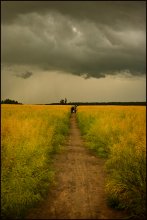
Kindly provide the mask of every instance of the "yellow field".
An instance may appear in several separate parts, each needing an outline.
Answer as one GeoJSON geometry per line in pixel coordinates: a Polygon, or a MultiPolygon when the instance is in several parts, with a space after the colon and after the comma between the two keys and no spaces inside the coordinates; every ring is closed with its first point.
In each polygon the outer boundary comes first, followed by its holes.
{"type": "Polygon", "coordinates": [[[20,217],[25,209],[41,199],[42,195],[45,194],[46,190],[48,187],[47,182],[52,180],[53,172],[50,167],[51,158],[51,154],[59,149],[65,138],[68,131],[70,111],[70,106],[66,106],[20,105],[2,105],[1,110],[2,110],[1,137],[1,155],[2,173],[1,177],[2,209],[2,217],[20,217]]]}
{"type": "MultiPolygon", "coordinates": [[[[51,167],[51,162],[52,154],[59,150],[64,141],[69,129],[70,106],[24,105],[2,105],[1,124],[1,174],[2,218],[12,217],[21,218],[24,214],[27,208],[31,207],[45,195],[48,188],[48,184],[52,181],[54,172],[51,167]]],[[[108,178],[106,182],[106,189],[109,204],[117,208],[124,208],[128,209],[131,215],[144,215],[146,207],[146,117],[146,107],[136,106],[81,106],[77,108],[77,120],[82,133],[88,147],[94,151],[98,155],[105,158],[106,162],[106,169],[108,178]]]]}
{"type": "Polygon", "coordinates": [[[106,187],[106,191],[108,196],[108,203],[114,207],[121,208],[125,208],[129,210],[132,215],[135,213],[135,215],[144,214],[146,207],[145,201],[146,203],[146,107],[142,106],[87,106],[83,107],[78,107],[77,116],[79,126],[86,141],[88,147],[94,151],[98,155],[106,158],[106,169],[108,176],[106,187]]]}

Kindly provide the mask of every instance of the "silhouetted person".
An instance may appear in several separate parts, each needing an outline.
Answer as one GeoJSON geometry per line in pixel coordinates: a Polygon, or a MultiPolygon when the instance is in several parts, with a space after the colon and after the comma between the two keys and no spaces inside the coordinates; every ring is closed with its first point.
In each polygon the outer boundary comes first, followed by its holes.
{"type": "Polygon", "coordinates": [[[75,109],[73,105],[71,108],[71,113],[74,113],[75,111],[75,109]]]}
{"type": "Polygon", "coordinates": [[[76,106],[72,106],[71,109],[71,113],[76,113],[76,106]]]}
{"type": "Polygon", "coordinates": [[[76,113],[76,105],[74,106],[72,106],[71,109],[71,113],[76,113]]]}

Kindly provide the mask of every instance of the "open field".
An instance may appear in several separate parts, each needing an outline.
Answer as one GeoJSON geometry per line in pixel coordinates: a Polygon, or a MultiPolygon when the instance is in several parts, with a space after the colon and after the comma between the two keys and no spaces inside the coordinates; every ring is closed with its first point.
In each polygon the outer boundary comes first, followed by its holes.
{"type": "Polygon", "coordinates": [[[42,198],[49,186],[49,182],[52,181],[54,172],[51,167],[51,157],[53,153],[59,150],[61,145],[65,139],[66,134],[67,135],[69,126],[70,106],[55,106],[15,105],[2,105],[1,142],[1,156],[2,172],[1,176],[2,216],[3,218],[10,217],[21,217],[27,208],[31,206],[42,198]]]}
{"type": "Polygon", "coordinates": [[[112,206],[121,209],[123,208],[128,209],[131,215],[140,215],[144,216],[146,208],[146,117],[146,107],[122,106],[98,106],[90,107],[88,106],[84,107],[80,106],[82,107],[78,107],[77,116],[78,122],[87,146],[98,155],[102,157],[106,158],[106,170],[108,174],[106,186],[106,190],[108,197],[108,203],[112,206]]]}
{"type": "Polygon", "coordinates": [[[78,106],[76,114],[71,115],[70,110],[71,106],[65,105],[54,106],[34,105],[2,105],[1,142],[1,156],[2,172],[1,176],[2,218],[20,218],[25,216],[28,210],[39,202],[44,202],[38,209],[29,213],[32,218],[58,218],[88,218],[107,219],[120,216],[124,216],[123,212],[117,212],[107,206],[106,201],[112,207],[121,210],[126,209],[131,217],[136,216],[144,218],[146,205],[146,117],[146,106],[78,106]],[[64,145],[64,149],[55,161],[52,155],[60,150],[62,145],[64,145]],[[85,149],[85,145],[96,154],[95,158],[85,149]],[[44,200],[46,194],[48,200],[44,200]],[[83,136],[80,135],[79,127],[83,136]],[[53,183],[56,178],[55,186],[53,183]],[[51,189],[51,193],[47,194],[51,189]],[[68,133],[68,138],[65,142],[68,133]]]}
{"type": "Polygon", "coordinates": [[[35,208],[29,210],[28,215],[24,218],[29,219],[121,219],[127,216],[127,212],[120,210],[116,210],[108,206],[106,201],[105,182],[106,173],[104,167],[105,159],[98,157],[94,155],[84,146],[84,142],[77,124],[76,115],[77,114],[73,113],[70,119],[70,124],[69,135],[65,144],[65,151],[61,154],[56,154],[54,160],[54,166],[56,171],[54,184],[50,188],[49,192],[44,201],[40,202],[35,208]]]}

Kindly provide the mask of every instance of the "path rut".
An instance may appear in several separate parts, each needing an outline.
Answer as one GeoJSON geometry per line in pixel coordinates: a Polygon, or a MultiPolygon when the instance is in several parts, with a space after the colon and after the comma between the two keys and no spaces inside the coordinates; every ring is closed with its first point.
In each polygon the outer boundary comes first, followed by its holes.
{"type": "Polygon", "coordinates": [[[56,184],[52,186],[47,197],[45,201],[41,203],[38,207],[31,210],[26,218],[29,219],[120,219],[125,216],[123,212],[114,210],[108,207],[106,203],[106,197],[104,189],[105,179],[106,175],[104,167],[105,160],[97,157],[91,154],[88,149],[84,148],[84,142],[81,136],[80,131],[77,125],[76,119],[76,115],[73,113],[70,120],[70,131],[66,146],[66,150],[60,154],[56,155],[54,161],[54,165],[56,172],[55,178],[56,184]]]}

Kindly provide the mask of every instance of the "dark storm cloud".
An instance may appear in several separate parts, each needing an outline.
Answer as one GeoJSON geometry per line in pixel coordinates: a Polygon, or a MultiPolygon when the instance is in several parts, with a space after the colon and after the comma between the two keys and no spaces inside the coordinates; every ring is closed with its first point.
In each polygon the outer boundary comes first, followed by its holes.
{"type": "Polygon", "coordinates": [[[132,75],[136,75],[145,74],[145,49],[146,45],[145,16],[145,2],[137,1],[124,2],[120,1],[104,2],[106,1],[65,2],[50,1],[46,2],[42,1],[28,2],[2,2],[2,60],[5,64],[14,65],[12,64],[23,65],[33,65],[46,70],[57,70],[83,76],[85,78],[94,77],[99,78],[104,77],[108,74],[114,74],[126,72],[132,75]]]}
{"type": "Polygon", "coordinates": [[[12,22],[20,14],[25,14],[29,13],[34,12],[41,14],[46,14],[50,11],[57,11],[63,14],[80,19],[85,19],[97,21],[101,23],[106,23],[116,25],[120,20],[128,23],[132,23],[137,22],[141,26],[145,25],[145,19],[146,1],[127,1],[127,3],[122,1],[85,1],[77,1],[79,2],[71,1],[35,1],[21,1],[22,2],[16,1],[2,2],[2,22],[12,22]]]}
{"type": "Polygon", "coordinates": [[[34,74],[32,72],[26,71],[27,72],[16,74],[15,75],[16,77],[20,77],[21,78],[26,79],[32,76],[34,74]]]}

